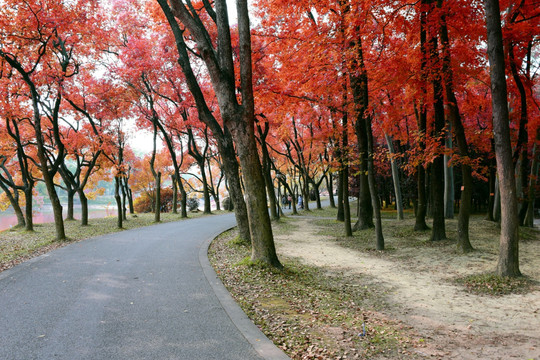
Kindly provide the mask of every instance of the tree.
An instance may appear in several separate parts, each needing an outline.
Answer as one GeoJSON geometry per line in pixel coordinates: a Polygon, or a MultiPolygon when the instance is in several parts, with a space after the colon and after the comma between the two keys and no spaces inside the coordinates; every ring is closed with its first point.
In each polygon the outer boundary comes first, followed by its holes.
{"type": "MultiPolygon", "coordinates": [[[[242,172],[247,195],[247,208],[252,247],[251,260],[260,261],[276,267],[282,267],[276,255],[269,215],[267,209],[264,182],[254,134],[254,108],[251,55],[251,39],[247,0],[237,0],[239,52],[240,98],[236,96],[235,72],[232,42],[226,2],[222,0],[215,1],[215,10],[207,1],[201,10],[197,11],[190,0],[185,4],[177,0],[171,1],[171,8],[165,0],[158,0],[175,36],[180,57],[179,61],[198,109],[201,120],[209,126],[215,136],[219,138],[219,134],[230,132],[234,140],[242,168],[242,172]],[[223,124],[223,129],[209,113],[207,105],[194,76],[184,38],[185,34],[181,31],[176,18],[186,27],[197,46],[198,54],[204,62],[217,98],[223,124]],[[215,47],[209,34],[217,29],[217,47],[215,47]],[[203,22],[202,15],[207,23],[203,22]]],[[[221,153],[225,163],[232,154],[224,152],[221,145],[221,153]]]]}
{"type": "Polygon", "coordinates": [[[495,153],[497,161],[497,172],[499,180],[501,201],[501,230],[499,256],[496,273],[501,276],[514,277],[521,275],[519,268],[519,248],[518,219],[516,189],[512,159],[512,151],[510,139],[509,116],[507,97],[507,88],[505,74],[505,65],[499,0],[484,0],[486,17],[488,55],[490,67],[493,120],[493,134],[495,145],[495,153]]]}

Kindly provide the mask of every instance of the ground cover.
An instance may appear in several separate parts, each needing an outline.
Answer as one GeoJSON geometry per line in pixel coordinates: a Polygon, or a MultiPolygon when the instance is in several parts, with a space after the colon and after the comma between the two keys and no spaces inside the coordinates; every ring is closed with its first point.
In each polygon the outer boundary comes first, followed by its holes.
{"type": "Polygon", "coordinates": [[[413,232],[414,220],[411,214],[403,221],[396,221],[391,211],[384,214],[383,221],[387,250],[383,252],[374,251],[374,230],[358,231],[352,239],[342,236],[344,225],[328,217],[333,214],[327,210],[318,214],[316,210],[302,213],[300,217],[287,217],[274,224],[277,251],[285,266],[285,272],[273,271],[255,266],[247,261],[249,250],[230,241],[234,234],[227,235],[214,242],[209,255],[220,277],[243,308],[273,341],[295,359],[403,358],[506,359],[540,359],[538,326],[540,309],[540,232],[536,229],[521,229],[520,259],[522,272],[527,276],[515,281],[505,281],[491,275],[497,261],[498,225],[473,216],[471,223],[471,240],[476,250],[468,255],[460,254],[456,248],[456,220],[447,221],[448,240],[434,243],[429,242],[429,232],[413,232]]]}

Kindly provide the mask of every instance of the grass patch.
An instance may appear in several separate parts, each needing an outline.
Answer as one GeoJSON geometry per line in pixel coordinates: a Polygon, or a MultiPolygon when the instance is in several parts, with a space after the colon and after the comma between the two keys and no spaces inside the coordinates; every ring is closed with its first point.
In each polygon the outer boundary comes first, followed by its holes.
{"type": "MultiPolygon", "coordinates": [[[[407,350],[412,341],[407,335],[403,325],[389,319],[377,311],[384,306],[383,289],[378,288],[367,279],[320,268],[303,265],[294,259],[281,257],[284,268],[280,270],[255,264],[250,259],[250,249],[246,247],[232,247],[227,245],[236,234],[228,232],[227,236],[221,236],[212,243],[209,252],[209,257],[219,277],[245,312],[278,347],[282,348],[292,359],[321,358],[354,358],[355,354],[363,358],[372,358],[382,354],[392,357],[404,356],[404,352],[414,358],[407,350]]],[[[284,231],[279,228],[290,223],[274,223],[275,232],[284,231]]]]}
{"type": "Polygon", "coordinates": [[[468,292],[481,295],[502,296],[512,294],[521,294],[529,292],[533,289],[533,282],[525,277],[519,277],[515,278],[507,277],[502,277],[492,273],[485,273],[483,274],[476,274],[456,279],[456,283],[465,287],[468,292]]]}

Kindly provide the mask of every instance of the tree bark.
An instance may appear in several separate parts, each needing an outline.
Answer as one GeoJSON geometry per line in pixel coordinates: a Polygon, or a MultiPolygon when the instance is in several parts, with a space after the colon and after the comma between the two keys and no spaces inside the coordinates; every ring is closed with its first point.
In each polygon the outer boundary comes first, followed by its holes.
{"type": "Polygon", "coordinates": [[[120,188],[120,178],[117,176],[115,176],[115,192],[114,196],[116,201],[117,209],[117,227],[120,229],[124,228],[123,227],[123,218],[122,203],[119,190],[120,188]]]}
{"type": "MultiPolygon", "coordinates": [[[[455,200],[454,185],[454,175],[453,166],[449,164],[450,156],[444,153],[444,167],[445,189],[444,195],[445,219],[454,219],[454,204],[455,200]]],[[[448,131],[446,137],[446,149],[451,151],[453,147],[451,131],[451,125],[449,124],[450,129],[448,131]]]]}
{"type": "Polygon", "coordinates": [[[88,200],[83,190],[80,188],[77,192],[80,200],[81,206],[81,226],[87,226],[88,224],[89,215],[88,208],[88,200]]]}
{"type": "Polygon", "coordinates": [[[536,140],[532,152],[532,159],[531,171],[529,179],[528,204],[527,213],[525,217],[524,226],[530,227],[534,227],[534,206],[536,199],[536,186],[539,170],[539,162],[540,154],[537,145],[540,144],[540,128],[537,128],[536,133],[536,140]]]}
{"type": "Polygon", "coordinates": [[[391,157],[391,167],[393,183],[395,196],[396,199],[397,217],[398,220],[404,220],[403,204],[399,174],[399,171],[397,163],[393,156],[395,153],[392,138],[385,133],[385,137],[391,157]]]}
{"type": "Polygon", "coordinates": [[[67,213],[65,221],[66,220],[75,220],[74,215],[74,202],[75,190],[71,189],[67,189],[67,213]]]}
{"type": "Polygon", "coordinates": [[[326,176],[326,180],[327,188],[329,195],[330,207],[332,208],[336,208],[335,200],[334,196],[333,185],[333,176],[334,178],[333,172],[329,171],[327,175],[326,176]]]}
{"type": "Polygon", "coordinates": [[[24,215],[22,210],[19,204],[18,198],[18,190],[16,189],[14,190],[14,194],[13,194],[9,191],[8,187],[1,181],[0,182],[0,187],[4,192],[9,200],[12,207],[17,218],[17,227],[25,227],[26,223],[24,215]],[[17,196],[14,196],[15,193],[17,196]]]}
{"type": "MultiPolygon", "coordinates": [[[[444,193],[444,155],[440,152],[436,154],[431,167],[431,189],[433,222],[430,240],[437,241],[446,239],[445,222],[444,193]]],[[[432,75],[432,79],[434,102],[434,122],[433,137],[439,140],[440,149],[444,149],[445,143],[444,129],[445,125],[444,99],[440,73],[434,69],[432,75]]],[[[431,65],[434,66],[439,63],[438,48],[438,42],[436,33],[430,34],[430,55],[431,65]]],[[[428,18],[432,12],[430,8],[428,18]]],[[[433,0],[428,0],[429,4],[433,0]]]]}
{"type": "Polygon", "coordinates": [[[484,0],[486,16],[488,55],[490,67],[493,119],[493,131],[501,198],[501,228],[499,256],[496,272],[499,276],[514,277],[522,275],[519,269],[519,243],[516,188],[510,138],[509,119],[507,96],[507,88],[505,74],[505,66],[499,0],[484,0]]]}

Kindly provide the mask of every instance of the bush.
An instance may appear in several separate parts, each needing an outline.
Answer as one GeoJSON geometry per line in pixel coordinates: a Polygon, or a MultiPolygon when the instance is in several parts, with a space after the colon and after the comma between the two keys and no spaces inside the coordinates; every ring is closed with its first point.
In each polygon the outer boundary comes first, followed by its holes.
{"type": "MultiPolygon", "coordinates": [[[[150,194],[144,193],[142,194],[134,200],[134,208],[135,212],[140,213],[146,213],[153,212],[154,206],[154,194],[153,192],[150,194]]],[[[172,209],[173,189],[169,188],[162,188],[161,191],[161,212],[170,212],[172,209]]]]}
{"type": "Polygon", "coordinates": [[[188,198],[187,202],[187,206],[189,211],[197,211],[199,206],[199,199],[195,198],[188,198]]]}

